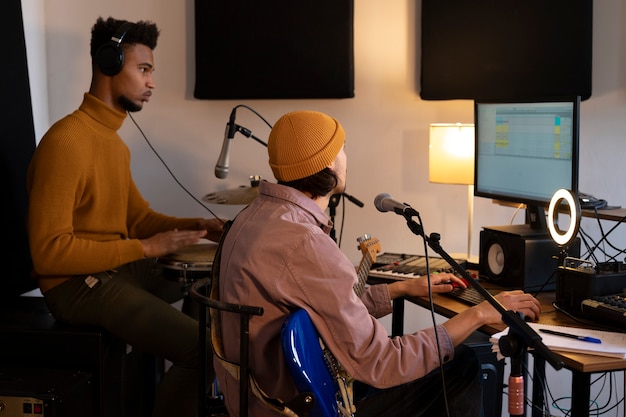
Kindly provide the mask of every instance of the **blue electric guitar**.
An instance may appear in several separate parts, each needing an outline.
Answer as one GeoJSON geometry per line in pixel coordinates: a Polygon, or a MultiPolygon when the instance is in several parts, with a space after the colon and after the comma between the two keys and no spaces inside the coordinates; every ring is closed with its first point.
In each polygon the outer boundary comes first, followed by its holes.
{"type": "MultiPolygon", "coordinates": [[[[305,310],[300,309],[289,315],[283,325],[281,333],[282,346],[294,383],[300,392],[311,392],[314,396],[314,404],[310,411],[310,417],[348,417],[353,416],[355,409],[352,400],[352,378],[348,375],[325,345],[314,326],[308,314],[305,310]]],[[[360,248],[363,253],[363,257],[357,269],[358,280],[354,287],[356,294],[360,296],[365,286],[369,271],[376,258],[376,253],[380,252],[380,245],[377,239],[372,239],[368,234],[357,239],[360,248]]]]}

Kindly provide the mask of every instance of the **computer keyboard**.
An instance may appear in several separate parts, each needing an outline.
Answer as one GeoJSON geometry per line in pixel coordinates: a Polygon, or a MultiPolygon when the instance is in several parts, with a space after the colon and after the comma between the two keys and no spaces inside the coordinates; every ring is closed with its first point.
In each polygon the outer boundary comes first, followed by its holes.
{"type": "Polygon", "coordinates": [[[455,299],[469,305],[475,305],[480,303],[486,299],[473,287],[468,287],[464,289],[462,288],[456,288],[449,292],[445,293],[441,293],[441,295],[451,298],[455,299]]]}
{"type": "Polygon", "coordinates": [[[596,296],[592,298],[583,300],[581,303],[581,308],[584,315],[588,318],[599,323],[604,323],[616,326],[621,329],[626,329],[626,295],[623,293],[614,294],[601,296],[596,296]]]}

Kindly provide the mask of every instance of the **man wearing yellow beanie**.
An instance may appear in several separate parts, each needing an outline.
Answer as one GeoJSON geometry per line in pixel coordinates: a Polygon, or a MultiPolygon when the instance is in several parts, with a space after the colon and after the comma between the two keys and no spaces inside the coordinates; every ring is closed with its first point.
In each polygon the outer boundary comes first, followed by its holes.
{"type": "MultiPolygon", "coordinates": [[[[325,344],[354,382],[355,416],[479,416],[481,411],[481,365],[472,350],[461,344],[474,331],[483,325],[500,321],[500,315],[486,302],[471,308],[439,326],[399,337],[389,338],[386,329],[375,319],[391,313],[391,300],[400,296],[428,296],[428,282],[425,277],[395,283],[370,286],[358,297],[353,288],[358,279],[354,266],[329,236],[332,224],[325,212],[332,195],[343,192],[345,187],[347,160],[344,148],[345,133],[339,121],[322,113],[313,111],[299,111],[283,115],[272,128],[268,143],[269,163],[278,183],[262,182],[259,187],[259,197],[238,215],[221,243],[222,254],[219,260],[220,299],[226,302],[264,307],[264,314],[250,321],[250,368],[261,389],[270,397],[288,400],[295,397],[298,392],[289,373],[280,342],[281,327],[289,314],[299,309],[306,310],[325,344]],[[443,393],[438,349],[443,359],[445,372],[445,390],[449,403],[443,393]]],[[[505,293],[497,297],[507,308],[522,312],[533,320],[539,316],[539,303],[531,296],[518,291],[505,293]]],[[[227,359],[239,360],[239,318],[235,315],[225,313],[222,317],[223,340],[227,359]]],[[[239,383],[215,360],[215,368],[230,416],[238,415],[239,383]]],[[[452,283],[464,284],[453,275],[444,273],[431,276],[432,292],[452,291],[452,283]]],[[[249,414],[258,417],[282,415],[251,394],[249,400],[249,414]]]]}

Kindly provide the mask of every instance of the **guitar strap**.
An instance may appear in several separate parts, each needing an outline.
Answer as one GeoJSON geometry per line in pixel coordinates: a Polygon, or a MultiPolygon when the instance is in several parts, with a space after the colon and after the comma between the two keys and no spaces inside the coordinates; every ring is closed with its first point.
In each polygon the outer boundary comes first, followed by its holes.
{"type": "MultiPolygon", "coordinates": [[[[239,381],[241,376],[240,364],[228,360],[225,356],[222,333],[222,328],[220,311],[214,309],[210,309],[210,321],[212,345],[215,356],[220,364],[235,380],[239,381]]],[[[289,408],[285,402],[279,399],[271,397],[263,391],[252,374],[250,372],[249,377],[249,387],[253,394],[267,407],[285,416],[292,417],[299,417],[293,410],[289,408]]],[[[219,300],[219,281],[221,254],[224,240],[234,220],[228,220],[224,225],[222,235],[215,255],[211,273],[210,299],[219,300]]]]}

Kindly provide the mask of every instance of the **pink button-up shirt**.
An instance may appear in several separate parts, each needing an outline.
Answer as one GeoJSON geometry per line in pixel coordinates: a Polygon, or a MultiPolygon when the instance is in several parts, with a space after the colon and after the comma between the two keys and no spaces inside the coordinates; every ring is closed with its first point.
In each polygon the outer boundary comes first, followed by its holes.
{"type": "MultiPolygon", "coordinates": [[[[320,336],[339,362],[354,379],[379,388],[396,386],[424,376],[439,365],[434,329],[430,328],[408,335],[391,338],[377,318],[390,313],[392,308],[387,284],[371,286],[358,298],[352,288],[357,280],[356,268],[328,235],[332,225],[327,215],[307,196],[293,188],[262,181],[259,197],[238,215],[225,240],[221,259],[220,296],[223,301],[263,307],[265,313],[250,320],[250,368],[261,388],[272,397],[288,400],[297,394],[285,361],[280,341],[281,327],[286,317],[296,309],[303,308],[308,312],[320,336]]],[[[239,316],[226,313],[223,317],[224,345],[228,360],[239,360],[239,316]]],[[[239,400],[239,384],[216,363],[216,371],[230,414],[235,416],[239,400]]],[[[444,328],[437,326],[443,358],[452,359],[454,352],[453,344],[444,328]]],[[[255,398],[250,397],[250,416],[276,416],[255,398]]]]}

